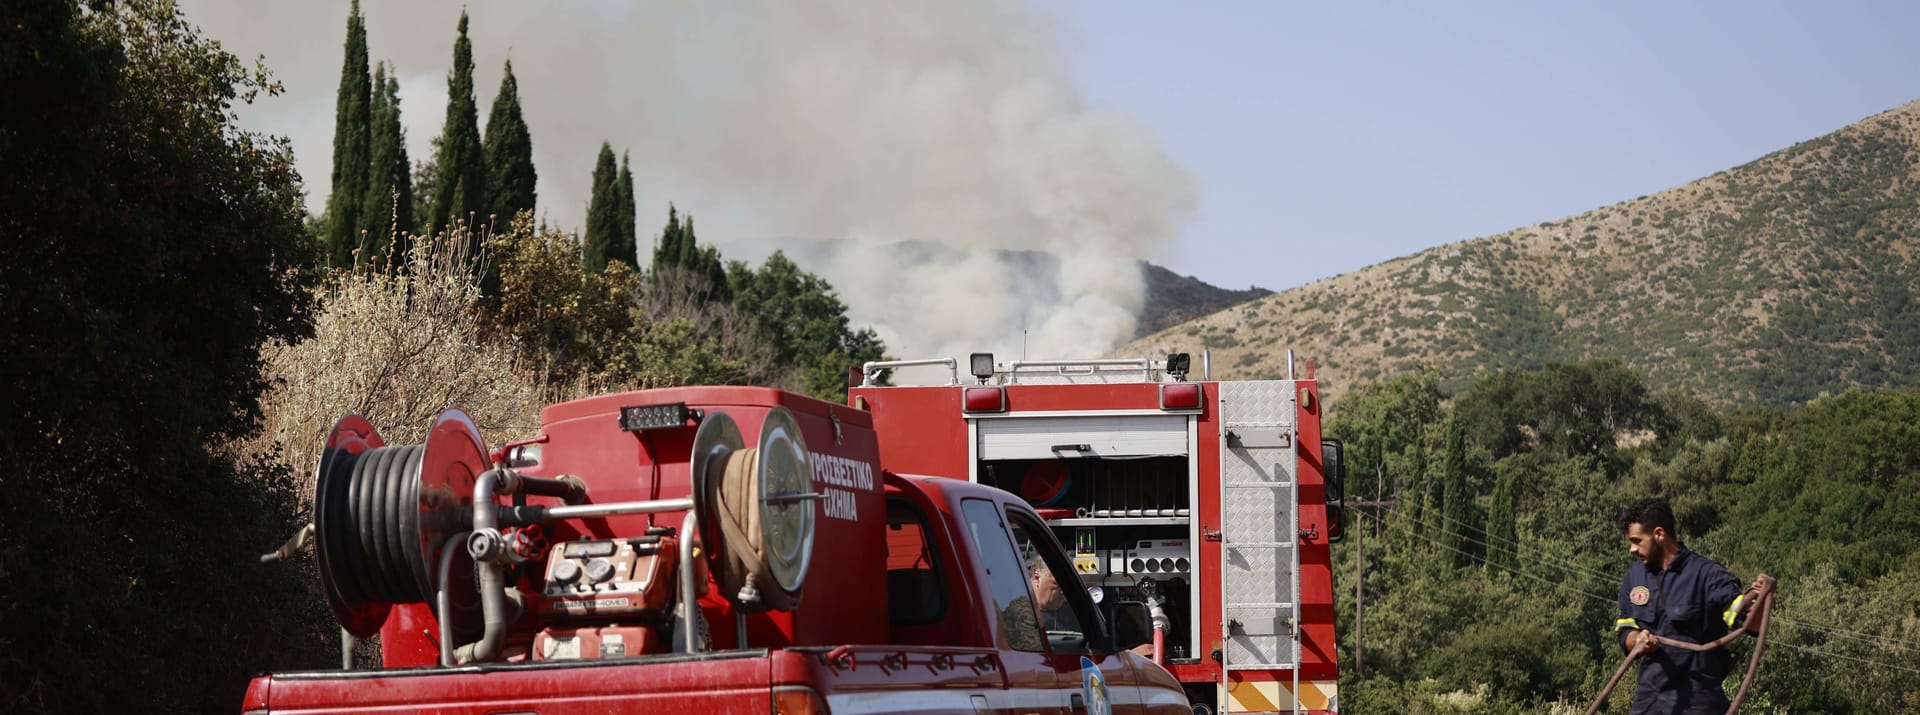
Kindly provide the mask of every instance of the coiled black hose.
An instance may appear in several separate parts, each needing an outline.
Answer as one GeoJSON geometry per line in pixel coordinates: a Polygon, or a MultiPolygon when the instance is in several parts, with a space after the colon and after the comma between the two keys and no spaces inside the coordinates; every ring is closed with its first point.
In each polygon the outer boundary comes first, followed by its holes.
{"type": "Polygon", "coordinates": [[[420,467],[424,444],[371,448],[358,455],[340,454],[332,467],[333,475],[322,475],[324,494],[315,517],[319,537],[325,541],[323,568],[337,586],[340,597],[348,603],[407,603],[427,600],[433,596],[420,542],[419,519],[420,467]]]}

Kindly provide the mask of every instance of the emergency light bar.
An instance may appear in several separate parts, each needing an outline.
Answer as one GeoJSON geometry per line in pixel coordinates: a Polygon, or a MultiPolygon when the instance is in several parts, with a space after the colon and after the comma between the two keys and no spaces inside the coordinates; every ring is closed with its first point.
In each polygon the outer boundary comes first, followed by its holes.
{"type": "Polygon", "coordinates": [[[698,410],[691,409],[683,402],[660,404],[622,407],[620,411],[621,428],[626,431],[635,432],[678,428],[686,426],[690,420],[697,423],[701,416],[698,410]]]}

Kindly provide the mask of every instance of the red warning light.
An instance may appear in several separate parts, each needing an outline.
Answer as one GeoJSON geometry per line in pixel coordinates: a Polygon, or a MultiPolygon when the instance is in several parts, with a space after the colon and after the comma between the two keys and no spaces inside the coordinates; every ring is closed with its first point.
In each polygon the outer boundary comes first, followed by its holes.
{"type": "Polygon", "coordinates": [[[1164,410],[1200,410],[1202,398],[1202,386],[1197,383],[1175,383],[1161,386],[1160,407],[1164,410]]]}
{"type": "Polygon", "coordinates": [[[984,412],[998,413],[1006,411],[1008,406],[1004,387],[966,387],[963,395],[964,411],[969,413],[984,412]]]}

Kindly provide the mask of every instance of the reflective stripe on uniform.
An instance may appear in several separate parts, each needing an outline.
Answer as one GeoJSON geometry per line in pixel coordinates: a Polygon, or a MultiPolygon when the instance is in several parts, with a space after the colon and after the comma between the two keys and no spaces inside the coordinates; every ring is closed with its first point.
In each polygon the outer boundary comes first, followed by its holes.
{"type": "Polygon", "coordinates": [[[1728,627],[1731,628],[1739,614],[1739,609],[1745,598],[1745,593],[1735,599],[1722,615],[1723,620],[1728,627]]]}
{"type": "Polygon", "coordinates": [[[1616,631],[1628,628],[1640,629],[1636,620],[1632,618],[1623,618],[1616,621],[1616,631]]]}

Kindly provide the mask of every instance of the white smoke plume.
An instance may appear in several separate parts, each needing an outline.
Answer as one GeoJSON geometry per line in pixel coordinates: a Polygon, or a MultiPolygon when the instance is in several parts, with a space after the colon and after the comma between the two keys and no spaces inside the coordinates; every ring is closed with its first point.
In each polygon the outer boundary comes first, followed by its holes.
{"type": "MultiPolygon", "coordinates": [[[[933,358],[989,349],[1004,357],[1090,357],[1130,337],[1144,292],[1136,263],[1175,235],[1194,207],[1194,179],[1166,155],[1154,132],[1128,117],[1088,106],[1068,80],[1056,27],[1022,2],[865,2],[845,0],[704,3],[520,2],[481,0],[468,3],[481,120],[484,124],[507,58],[513,62],[534,147],[541,217],[566,229],[582,226],[595,156],[602,140],[632,154],[644,266],[670,201],[694,216],[699,237],[720,246],[724,255],[756,262],[777,246],[834,284],[856,324],[872,324],[896,356],[933,358]],[[1039,273],[1004,261],[1000,250],[1041,251],[1058,257],[1039,273]],[[898,243],[936,243],[947,250],[921,251],[898,243]]],[[[291,137],[315,213],[325,205],[347,3],[191,0],[183,4],[189,19],[244,60],[261,54],[289,92],[240,111],[247,127],[291,137]]],[[[424,159],[441,127],[459,3],[366,2],[370,57],[396,67],[411,158],[424,159]]]]}

